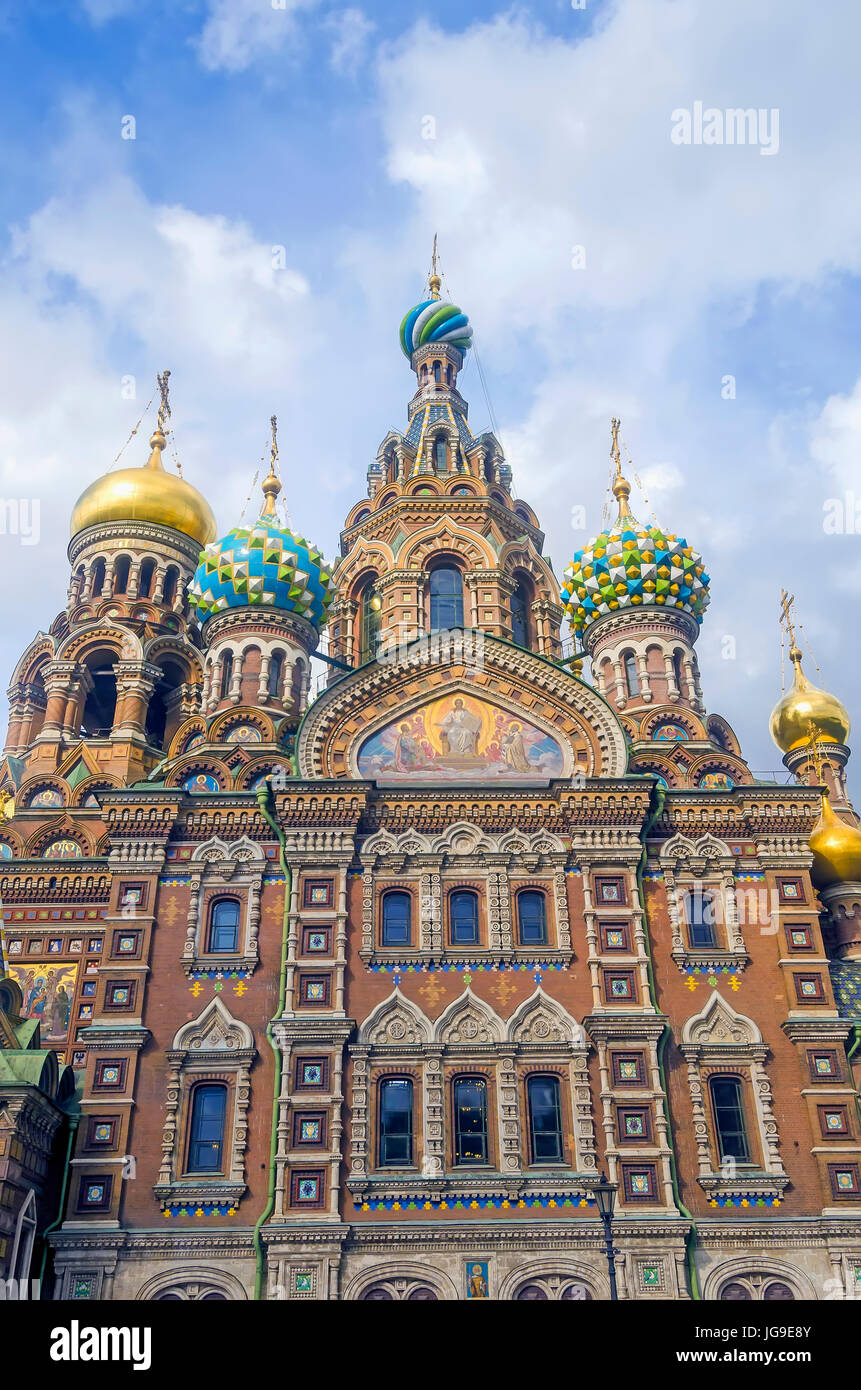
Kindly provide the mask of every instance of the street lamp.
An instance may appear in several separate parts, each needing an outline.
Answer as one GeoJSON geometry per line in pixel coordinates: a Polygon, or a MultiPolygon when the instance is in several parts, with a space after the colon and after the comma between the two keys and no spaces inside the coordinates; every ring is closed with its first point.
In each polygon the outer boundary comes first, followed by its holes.
{"type": "Polygon", "coordinates": [[[615,1266],[616,1251],[612,1239],[612,1223],[616,1193],[618,1189],[618,1184],[609,1182],[606,1175],[602,1173],[600,1183],[593,1189],[600,1217],[604,1227],[605,1250],[607,1259],[611,1301],[618,1301],[615,1266]]]}

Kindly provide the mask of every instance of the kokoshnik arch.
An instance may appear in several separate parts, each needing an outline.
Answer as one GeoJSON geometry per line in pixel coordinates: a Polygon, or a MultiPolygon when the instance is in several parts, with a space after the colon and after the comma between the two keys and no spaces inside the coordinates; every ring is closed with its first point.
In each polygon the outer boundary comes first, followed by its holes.
{"type": "Polygon", "coordinates": [[[702,557],[686,538],[634,517],[615,420],[610,444],[617,518],[574,557],[559,588],[535,512],[514,493],[511,468],[494,433],[473,434],[458,381],[473,334],[466,314],[441,298],[435,265],[425,297],[403,319],[399,341],[416,380],[404,430],[389,429],[368,469],[366,493],[347,514],[336,564],[280,520],[276,430],[258,518],[219,538],[208,502],[163,464],[169,414],[166,373],[148,462],[105,474],[86,489],[73,512],[67,606],[21,656],[9,686],[11,717],[0,774],[3,927],[0,999],[0,1276],[25,1277],[45,1245],[58,1299],[604,1299],[609,1292],[594,1190],[603,1171],[616,1183],[621,1298],[785,1299],[824,1296],[829,1278],[851,1292],[861,1284],[861,1160],[854,1053],[861,995],[861,837],[845,784],[849,721],[842,703],[809,683],[785,598],[794,684],[775,709],[771,726],[790,776],[784,784],[755,780],[728,720],[707,710],[695,650],[710,591],[702,557]],[[325,630],[331,676],[312,699],[309,663],[325,630]],[[578,649],[566,657],[559,632],[566,617],[578,649]]]}

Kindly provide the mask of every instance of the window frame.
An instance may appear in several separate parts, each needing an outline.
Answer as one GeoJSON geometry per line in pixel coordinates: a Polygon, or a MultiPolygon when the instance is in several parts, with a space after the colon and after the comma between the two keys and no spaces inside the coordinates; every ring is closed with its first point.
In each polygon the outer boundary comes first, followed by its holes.
{"type": "Polygon", "coordinates": [[[218,894],[208,899],[206,906],[206,946],[204,954],[211,955],[237,955],[241,952],[242,902],[237,896],[226,894],[218,894]],[[229,903],[236,908],[236,922],[233,928],[235,934],[233,947],[218,947],[214,945],[214,932],[229,929],[229,925],[215,923],[213,919],[218,908],[229,903]]]}
{"type": "Polygon", "coordinates": [[[444,562],[434,566],[428,577],[428,625],[430,633],[455,629],[461,629],[465,626],[464,612],[463,574],[456,564],[444,562]],[[457,576],[457,587],[452,587],[451,592],[433,592],[440,575],[457,576]],[[451,607],[451,613],[442,612],[446,605],[451,607]],[[447,620],[440,621],[441,617],[447,620]]]}
{"type": "Polygon", "coordinates": [[[414,1078],[404,1075],[387,1075],[379,1078],[377,1085],[377,1145],[377,1167],[384,1170],[415,1168],[416,1138],[415,1109],[416,1088],[414,1078]],[[384,1135],[384,1098],[393,1082],[409,1088],[409,1103],[403,1112],[408,1118],[407,1132],[406,1136],[408,1157],[402,1161],[390,1160],[385,1154],[385,1146],[387,1141],[405,1137],[398,1135],[384,1135]]]}
{"type": "Polygon", "coordinates": [[[714,892],[711,888],[695,887],[690,884],[683,886],[682,895],[681,912],[688,940],[688,949],[692,951],[721,949],[717,931],[717,917],[714,892]],[[712,920],[695,922],[690,903],[697,901],[702,903],[701,917],[707,918],[708,912],[706,901],[710,907],[712,920]],[[696,940],[696,932],[708,933],[709,940],[696,940]]]}
{"type": "Polygon", "coordinates": [[[535,948],[541,949],[549,947],[550,941],[547,905],[547,893],[543,888],[524,886],[515,890],[515,916],[518,947],[526,949],[535,948]],[[542,939],[533,941],[524,938],[521,911],[522,900],[528,895],[541,902],[541,917],[542,939]]]}
{"type": "Polygon", "coordinates": [[[481,928],[479,895],[475,889],[467,887],[457,887],[449,890],[447,898],[448,933],[450,946],[454,948],[464,948],[481,945],[481,928]],[[471,900],[474,906],[474,935],[468,940],[457,940],[455,934],[455,920],[452,906],[456,899],[467,899],[471,900]]]}
{"type": "Polygon", "coordinates": [[[744,1078],[734,1073],[716,1072],[708,1077],[707,1085],[713,1133],[718,1166],[731,1157],[737,1164],[749,1166],[754,1164],[753,1147],[751,1140],[751,1132],[745,1099],[745,1089],[744,1078]],[[730,1152],[726,1146],[725,1137],[725,1128],[719,1117],[719,1111],[727,1107],[719,1105],[715,1095],[715,1085],[733,1085],[735,1089],[735,1106],[740,1125],[734,1132],[741,1135],[744,1141],[745,1153],[730,1152]]]}
{"type": "Polygon", "coordinates": [[[385,949],[400,949],[411,948],[413,944],[412,937],[413,897],[409,891],[401,888],[386,888],[380,895],[380,948],[385,949]],[[390,941],[386,939],[387,925],[386,917],[387,903],[393,899],[404,900],[407,905],[406,928],[406,941],[390,941]]]}
{"type": "Polygon", "coordinates": [[[452,1166],[459,1168],[478,1168],[491,1166],[490,1128],[489,1115],[489,1085],[487,1076],[466,1073],[460,1073],[451,1077],[449,1088],[452,1120],[452,1166]],[[469,1137],[469,1132],[462,1131],[459,1121],[458,1094],[459,1088],[465,1085],[477,1086],[483,1097],[483,1128],[482,1135],[483,1158],[461,1157],[463,1145],[462,1140],[469,1137]]]}
{"type": "Polygon", "coordinates": [[[566,1159],[565,1128],[564,1130],[562,1086],[559,1076],[549,1072],[537,1072],[528,1074],[525,1080],[526,1102],[526,1111],[530,1166],[565,1165],[566,1159]],[[553,1091],[555,1100],[556,1126],[555,1131],[542,1131],[542,1133],[555,1133],[558,1152],[554,1157],[539,1156],[536,1149],[536,1129],[534,1120],[533,1087],[538,1084],[549,1084],[553,1091]]]}
{"type": "Polygon", "coordinates": [[[223,1179],[229,1175],[225,1170],[225,1153],[227,1146],[228,1118],[228,1108],[230,1100],[230,1083],[225,1079],[202,1078],[191,1083],[188,1089],[185,1131],[184,1159],[182,1173],[183,1177],[193,1177],[201,1179],[223,1179]],[[192,1153],[195,1144],[201,1145],[210,1141],[194,1138],[194,1130],[198,1097],[208,1090],[220,1092],[223,1096],[223,1108],[221,1118],[221,1137],[218,1144],[219,1166],[211,1168],[195,1167],[192,1162],[192,1153]]]}

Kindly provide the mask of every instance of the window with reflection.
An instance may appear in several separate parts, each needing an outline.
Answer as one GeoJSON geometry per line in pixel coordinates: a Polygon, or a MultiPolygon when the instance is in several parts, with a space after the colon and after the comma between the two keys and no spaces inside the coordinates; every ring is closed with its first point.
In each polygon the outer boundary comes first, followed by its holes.
{"type": "Polygon", "coordinates": [[[518,937],[520,945],[547,945],[546,901],[544,893],[534,890],[523,890],[517,896],[517,913],[518,937]]]}
{"type": "Polygon", "coordinates": [[[718,947],[716,928],[716,908],[713,893],[697,888],[685,892],[683,900],[683,911],[691,947],[718,947]]]}
{"type": "Polygon", "coordinates": [[[640,693],[640,686],[637,662],[633,654],[629,653],[624,656],[624,669],[627,692],[629,696],[634,696],[640,693]]]}
{"type": "Polygon", "coordinates": [[[271,654],[269,666],[267,684],[268,695],[272,698],[279,698],[284,659],[283,654],[279,652],[271,654]]]}
{"type": "Polygon", "coordinates": [[[233,672],[233,657],[232,653],[228,651],[223,655],[221,665],[220,698],[225,700],[229,695],[233,672]]]}
{"type": "Polygon", "coordinates": [[[188,1171],[192,1173],[220,1173],[222,1168],[227,1096],[227,1085],[206,1083],[196,1086],[193,1092],[189,1136],[188,1171]]]}
{"type": "Polygon", "coordinates": [[[475,892],[468,890],[456,890],[449,895],[450,943],[456,946],[475,945],[479,943],[479,931],[478,898],[475,892]]]}
{"type": "Polygon", "coordinates": [[[740,1078],[728,1076],[712,1076],[709,1081],[719,1159],[733,1158],[742,1162],[751,1162],[751,1155],[744,1112],[742,1086],[740,1078]]]}
{"type": "Polygon", "coordinates": [[[381,622],[382,600],[375,587],[375,580],[371,580],[362,592],[360,604],[360,665],[376,659],[381,622]]]}
{"type": "Polygon", "coordinates": [[[408,946],[411,940],[411,897],[407,892],[393,891],[385,894],[382,901],[382,946],[408,946]]]}
{"type": "Polygon", "coordinates": [[[529,596],[522,582],[519,582],[511,597],[512,639],[514,643],[522,647],[528,647],[530,639],[529,628],[529,609],[530,605],[529,596]]]}
{"type": "Polygon", "coordinates": [[[563,1144],[559,1080],[550,1076],[530,1076],[527,1081],[527,1093],[531,1158],[532,1163],[559,1162],[563,1159],[563,1144]]]}
{"type": "Polygon", "coordinates": [[[481,1078],[457,1078],[453,1084],[454,1130],[454,1160],[456,1165],[465,1165],[486,1163],[488,1158],[487,1095],[487,1083],[481,1078]]]}
{"type": "Polygon", "coordinates": [[[463,627],[463,588],[461,572],[455,567],[442,565],[431,571],[429,586],[430,598],[430,630],[435,631],[463,627]]]}
{"type": "Polygon", "coordinates": [[[413,1164],[413,1081],[403,1078],[386,1078],[380,1083],[379,1094],[379,1163],[381,1167],[401,1167],[413,1164]]]}
{"type": "Polygon", "coordinates": [[[209,924],[208,951],[214,953],[236,953],[239,947],[240,905],[236,899],[220,899],[213,902],[210,909],[209,924]]]}

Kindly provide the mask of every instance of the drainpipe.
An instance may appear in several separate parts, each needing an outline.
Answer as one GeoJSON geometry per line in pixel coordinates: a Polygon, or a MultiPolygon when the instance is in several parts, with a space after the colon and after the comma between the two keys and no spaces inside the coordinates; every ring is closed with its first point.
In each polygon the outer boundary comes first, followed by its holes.
{"type": "MultiPolygon", "coordinates": [[[[678,1173],[669,1105],[664,1053],[672,1034],[668,1023],[657,1043],[657,1058],[663,1093],[663,1105],[670,1148],[670,1168],[673,1193],[677,1209],[691,1223],[686,1239],[686,1259],[692,1298],[700,1301],[701,1296],[694,1258],[697,1235],[693,1216],[681,1200],[678,1179],[678,1173]]],[[[666,798],[666,789],[659,784],[654,783],[652,804],[641,831],[642,850],[636,873],[638,889],[645,916],[645,901],[643,893],[643,876],[647,860],[647,836],[663,811],[666,798]]],[[[647,965],[651,1001],[657,1012],[658,1006],[648,925],[646,920],[644,934],[646,943],[647,965]]]]}
{"type": "MultiPolygon", "coordinates": [[[[266,1035],[274,1054],[275,1072],[270,1143],[268,1191],[266,1205],[255,1225],[253,1236],[256,1263],[254,1301],[262,1300],[265,1272],[265,1253],[262,1240],[262,1228],[274,1210],[276,1173],[277,1129],[282,1077],[282,1054],[274,1039],[271,1019],[266,1026],[266,1035]]],[[[273,814],[273,800],[269,779],[256,792],[260,813],[278,838],[280,866],[285,880],[285,890],[282,929],[279,992],[276,1018],[283,1013],[286,995],[286,979],[292,876],[286,860],[286,844],[283,832],[273,814]]],[[[291,756],[291,770],[294,776],[298,776],[295,758],[291,756]]]]}

